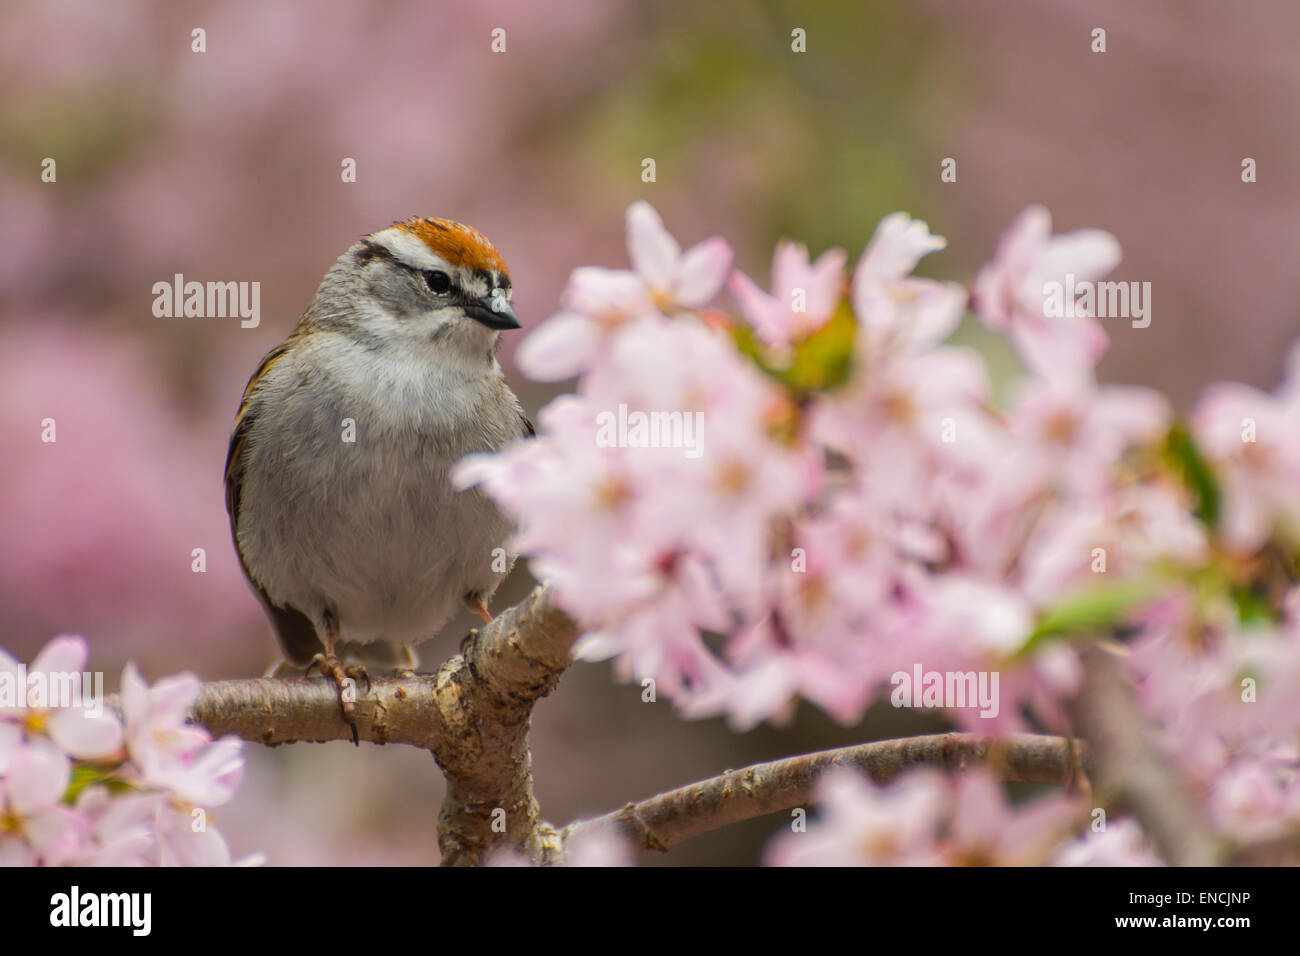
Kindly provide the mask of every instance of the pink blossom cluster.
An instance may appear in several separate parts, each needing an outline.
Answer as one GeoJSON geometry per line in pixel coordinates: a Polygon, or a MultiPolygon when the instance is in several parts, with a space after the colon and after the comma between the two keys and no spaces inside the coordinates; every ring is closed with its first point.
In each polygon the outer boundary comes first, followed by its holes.
{"type": "Polygon", "coordinates": [[[1096,282],[1119,263],[1117,240],[1098,229],[1053,235],[1047,210],[1031,206],[1016,219],[970,287],[913,275],[920,259],[946,246],[925,224],[900,213],[882,220],[853,269],[839,249],[812,259],[803,246],[783,241],[775,252],[770,293],[733,267],[730,247],[717,237],[683,251],[648,204],[639,201],[626,215],[630,270],[579,268],[569,280],[560,311],[522,343],[516,361],[529,377],[550,382],[577,376],[577,387],[540,411],[541,437],[459,465],[458,481],[481,485],[519,524],[514,544],[584,626],[579,656],[614,659],[621,677],[654,681],[689,716],[725,714],[738,729],[787,718],[801,697],[848,724],[889,693],[900,672],[995,673],[1000,677],[996,715],[940,700],[956,723],[972,729],[1069,731],[1065,707],[1080,685],[1078,639],[1131,636],[1129,663],[1150,714],[1189,773],[1204,780],[1217,820],[1229,828],[1263,830],[1297,818],[1297,757],[1300,651],[1294,619],[1300,528],[1300,348],[1293,350],[1285,383],[1272,395],[1230,383],[1213,386],[1184,423],[1152,389],[1098,383],[1094,369],[1110,338],[1087,308],[1048,309],[1049,284],[1096,282]],[[995,384],[979,351],[948,341],[969,310],[1015,346],[1024,374],[995,384]],[[728,286],[739,315],[714,305],[728,286]],[[1249,672],[1254,697],[1239,683],[1249,672]]]}
{"type": "Polygon", "coordinates": [[[1080,801],[1057,794],[1016,807],[1007,801],[996,778],[984,767],[949,776],[935,770],[911,771],[885,786],[876,786],[852,769],[838,766],[817,780],[818,817],[771,840],[764,854],[767,866],[1015,866],[1022,865],[1109,866],[1161,865],[1133,819],[1122,817],[1079,838],[1073,837],[1084,809],[1080,801]]]}
{"type": "Polygon", "coordinates": [[[201,687],[197,677],[186,673],[148,685],[130,663],[121,676],[120,717],[102,698],[68,689],[83,686],[88,645],[81,637],[61,636],[47,643],[28,668],[0,649],[0,866],[59,865],[231,865],[231,856],[223,837],[213,825],[212,810],[230,800],[243,774],[242,742],[231,736],[214,741],[204,729],[186,724],[186,715],[201,687]]]}
{"type": "Polygon", "coordinates": [[[1133,642],[1130,663],[1146,712],[1153,717],[1163,749],[1174,756],[1196,791],[1204,796],[1205,813],[1220,833],[1241,844],[1262,843],[1300,832],[1300,676],[1300,589],[1290,590],[1281,620],[1243,623],[1233,607],[1203,598],[1198,609],[1195,596],[1186,592],[1173,593],[1146,610],[1141,635],[1133,642]]]}

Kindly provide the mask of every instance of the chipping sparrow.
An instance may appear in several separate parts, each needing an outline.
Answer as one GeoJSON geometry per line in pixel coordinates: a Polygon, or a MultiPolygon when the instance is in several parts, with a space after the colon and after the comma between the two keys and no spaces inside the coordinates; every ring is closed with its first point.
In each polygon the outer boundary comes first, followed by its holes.
{"type": "MultiPolygon", "coordinates": [[[[231,439],[225,473],[227,507],[240,564],[273,625],[287,662],[301,666],[317,665],[342,687],[365,671],[346,662],[416,666],[412,645],[433,636],[462,602],[490,621],[485,604],[510,568],[499,549],[512,528],[491,501],[475,490],[457,491],[447,477],[455,461],[471,453],[495,450],[533,430],[495,360],[499,331],[521,327],[510,306],[510,282],[505,262],[484,236],[457,222],[417,218],[396,224],[356,242],[330,269],[294,332],[264,358],[246,387],[231,439]]],[[[342,693],[344,714],[354,722],[355,704],[342,693]]]]}

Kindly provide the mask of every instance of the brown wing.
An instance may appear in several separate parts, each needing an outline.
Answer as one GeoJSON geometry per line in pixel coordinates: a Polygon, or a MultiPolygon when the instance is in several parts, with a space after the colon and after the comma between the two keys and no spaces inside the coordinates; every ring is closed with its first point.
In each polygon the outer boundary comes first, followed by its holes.
{"type": "Polygon", "coordinates": [[[259,412],[252,398],[256,382],[276,362],[287,354],[293,341],[292,337],[269,352],[263,359],[247,384],[236,419],[229,446],[225,469],[225,494],[232,535],[242,571],[270,618],[284,653],[294,663],[305,665],[323,648],[310,619],[299,610],[290,606],[282,607],[272,602],[264,588],[252,575],[239,548],[238,531],[242,485],[246,462],[246,442],[259,412]]]}
{"type": "Polygon", "coordinates": [[[266,371],[288,353],[292,341],[292,337],[269,351],[261,361],[246,385],[237,414],[229,446],[225,469],[226,504],[233,532],[237,526],[239,498],[244,470],[243,452],[254,416],[251,411],[255,385],[266,371]]]}

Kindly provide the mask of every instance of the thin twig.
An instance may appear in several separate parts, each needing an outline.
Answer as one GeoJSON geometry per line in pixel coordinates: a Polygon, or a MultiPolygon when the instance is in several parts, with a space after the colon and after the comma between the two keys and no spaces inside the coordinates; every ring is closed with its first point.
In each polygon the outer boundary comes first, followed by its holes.
{"type": "Polygon", "coordinates": [[[831,766],[855,766],[869,774],[877,783],[885,783],[907,767],[920,765],[959,770],[973,764],[988,764],[1003,780],[1061,785],[1069,783],[1076,774],[1076,759],[1066,738],[1015,733],[1001,737],[951,733],[874,742],[797,756],[732,771],[641,801],[600,817],[568,826],[561,834],[565,845],[580,835],[611,826],[641,850],[665,851],[692,837],[748,819],[810,804],[815,777],[831,766]]]}

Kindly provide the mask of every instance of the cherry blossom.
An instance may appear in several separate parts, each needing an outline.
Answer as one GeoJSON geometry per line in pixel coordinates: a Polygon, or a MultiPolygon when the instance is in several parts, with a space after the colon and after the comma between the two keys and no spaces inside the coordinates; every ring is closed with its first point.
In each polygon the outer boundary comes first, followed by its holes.
{"type": "Polygon", "coordinates": [[[22,735],[49,737],[59,749],[76,758],[93,759],[112,757],[122,747],[123,729],[116,716],[103,707],[103,702],[81,698],[88,651],[85,639],[75,636],[59,636],[47,643],[27,669],[0,648],[0,688],[9,688],[16,694],[13,701],[5,700],[5,689],[0,689],[0,774],[5,770],[6,757],[22,735]],[[29,699],[28,690],[39,688],[49,704],[60,703],[48,698],[59,695],[76,684],[77,706],[40,706],[29,699]]]}
{"type": "Polygon", "coordinates": [[[814,794],[819,817],[806,823],[806,832],[784,832],[769,845],[764,855],[764,864],[775,866],[930,866],[942,863],[942,851],[935,836],[948,809],[949,795],[941,774],[933,771],[912,771],[883,788],[874,784],[857,771],[846,767],[832,769],[817,780],[814,794]]]}
{"type": "Polygon", "coordinates": [[[1060,484],[1073,491],[1088,494],[1111,483],[1120,456],[1129,449],[1156,442],[1170,426],[1171,412],[1167,399],[1150,389],[1128,386],[1098,386],[1089,369],[1074,376],[1024,380],[1016,385],[1005,419],[1006,428],[1039,460],[1024,464],[1041,472],[1041,482],[1060,484]]]}
{"type": "MultiPolygon", "coordinates": [[[[897,213],[879,224],[844,291],[844,256],[833,250],[814,261],[794,242],[777,246],[770,295],[740,273],[731,278],[742,319],[721,317],[692,294],[684,255],[645,206],[629,211],[633,271],[575,271],[558,324],[586,323],[576,391],[542,409],[539,438],[463,462],[454,474],[463,487],[478,485],[518,522],[515,546],[586,629],[575,650],[587,659],[611,658],[621,680],[651,679],[686,717],[724,716],[736,730],[787,720],[802,699],[849,725],[888,693],[898,670],[997,675],[996,706],[986,710],[939,700],[954,725],[987,733],[1033,729],[1069,734],[1068,705],[1083,684],[1078,635],[1119,634],[1128,642],[1124,659],[1159,745],[1199,787],[1208,817],[1227,834],[1248,838],[1292,826],[1296,762],[1284,745],[1300,731],[1300,704],[1282,690],[1300,683],[1299,588],[1280,596],[1300,542],[1300,462],[1292,445],[1300,429],[1300,345],[1289,358],[1287,377],[1272,395],[1228,383],[1211,388],[1184,430],[1165,399],[1149,389],[1099,382],[1093,370],[1106,338],[1093,315],[1048,316],[1043,302],[1047,282],[1099,279],[1120,259],[1114,237],[1093,229],[1053,237],[1047,211],[1032,206],[1017,218],[973,287],[912,276],[919,259],[946,244],[923,223],[897,213]],[[979,352],[946,342],[970,299],[988,326],[1009,335],[1029,371],[996,392],[979,352]],[[703,430],[692,454],[670,444],[598,440],[598,423],[616,413],[698,415],[703,430]]],[[[969,775],[956,782],[900,783],[883,791],[844,775],[824,784],[822,822],[773,844],[778,861],[895,862],[1155,861],[1131,823],[1080,841],[1073,809],[1059,802],[1012,808],[989,780],[969,775]],[[920,807],[916,833],[894,818],[894,804],[920,807]]]]}
{"type": "Polygon", "coordinates": [[[952,817],[946,836],[948,861],[957,865],[1042,865],[1063,835],[1074,831],[1078,809],[1075,801],[1061,794],[1042,797],[1014,806],[1007,801],[1001,785],[986,766],[953,775],[951,781],[954,791],[952,817]]]}
{"type": "Polygon", "coordinates": [[[765,863],[780,866],[1008,865],[1040,865],[1047,860],[1063,834],[1074,832],[1078,810],[1074,802],[1060,795],[1037,799],[1019,807],[1008,804],[1000,785],[985,767],[948,775],[932,770],[910,771],[882,787],[872,783],[855,770],[841,767],[825,773],[816,783],[817,818],[808,823],[806,832],[793,831],[779,835],[767,848],[765,863]]]}
{"type": "Polygon", "coordinates": [[[1192,416],[1193,431],[1209,459],[1217,467],[1224,493],[1224,539],[1229,545],[1248,553],[1263,543],[1278,522],[1293,540],[1300,540],[1300,498],[1295,491],[1300,485],[1300,446],[1295,437],[1300,434],[1300,343],[1290,353],[1288,373],[1275,396],[1238,383],[1219,383],[1206,390],[1192,416]]]}
{"type": "Polygon", "coordinates": [[[1052,862],[1057,866],[1143,867],[1164,865],[1162,861],[1150,847],[1138,823],[1130,817],[1124,817],[1107,822],[1104,830],[1092,831],[1062,847],[1052,862]]]}
{"type": "Polygon", "coordinates": [[[147,778],[157,769],[185,759],[209,742],[210,737],[202,728],[186,723],[188,708],[200,690],[200,681],[194,675],[182,675],[162,680],[152,687],[146,684],[139,672],[133,665],[128,665],[123,674],[121,697],[126,724],[127,748],[134,762],[142,768],[147,778]]]}
{"type": "MultiPolygon", "coordinates": [[[[128,664],[122,676],[121,704],[126,727],[109,710],[99,715],[84,700],[56,706],[12,706],[0,713],[0,865],[231,865],[231,857],[223,837],[207,820],[212,808],[229,801],[243,773],[242,743],[234,737],[213,741],[204,729],[185,723],[200,686],[197,677],[182,675],[148,686],[133,665],[128,664]]],[[[70,636],[53,639],[37,656],[28,674],[39,681],[81,672],[87,661],[85,639],[70,636]]],[[[22,675],[21,665],[0,649],[0,678],[22,675]]]]}
{"type": "Polygon", "coordinates": [[[67,757],[47,741],[37,741],[20,747],[11,755],[0,785],[0,865],[61,865],[76,861],[86,841],[84,820],[60,802],[70,782],[70,766],[67,757]]]}
{"type": "Polygon", "coordinates": [[[730,246],[720,236],[707,239],[683,253],[680,246],[666,229],[659,215],[648,202],[640,201],[630,205],[627,214],[627,245],[632,264],[645,283],[651,299],[660,310],[666,313],[678,308],[697,309],[707,305],[720,291],[733,256],[730,246]]]}
{"type": "Polygon", "coordinates": [[[836,308],[842,293],[845,252],[837,249],[827,250],[811,264],[806,246],[791,242],[780,242],[777,247],[772,263],[772,292],[764,293],[745,273],[737,272],[732,275],[729,286],[740,307],[741,313],[768,346],[779,353],[784,353],[794,341],[823,326],[836,308]]]}
{"type": "Polygon", "coordinates": [[[942,341],[955,329],[961,318],[968,296],[965,289],[956,283],[917,278],[909,275],[923,256],[947,248],[945,238],[930,234],[926,223],[912,219],[904,213],[894,213],[881,222],[855,268],[852,287],[852,300],[855,313],[864,332],[863,341],[866,353],[873,357],[895,351],[914,352],[930,348],[942,341]]]}
{"type": "Polygon", "coordinates": [[[589,368],[605,340],[624,323],[634,318],[701,308],[714,299],[724,283],[734,255],[729,245],[719,237],[707,239],[683,253],[677,241],[667,232],[657,212],[644,200],[630,205],[627,214],[627,247],[635,271],[611,270],[588,267],[575,270],[564,293],[565,310],[550,319],[523,341],[515,360],[527,375],[542,382],[566,379],[589,368]]]}
{"type": "Polygon", "coordinates": [[[1022,212],[999,241],[994,259],[975,279],[973,295],[977,311],[991,329],[1009,332],[1028,365],[1044,377],[1066,374],[1067,370],[1091,368],[1108,346],[1108,336],[1095,317],[1077,308],[1073,317],[1048,315],[1045,285],[1050,282],[1094,282],[1117,267],[1122,254],[1115,238],[1102,230],[1084,229],[1052,237],[1050,213],[1043,206],[1031,205],[1022,212]]]}

